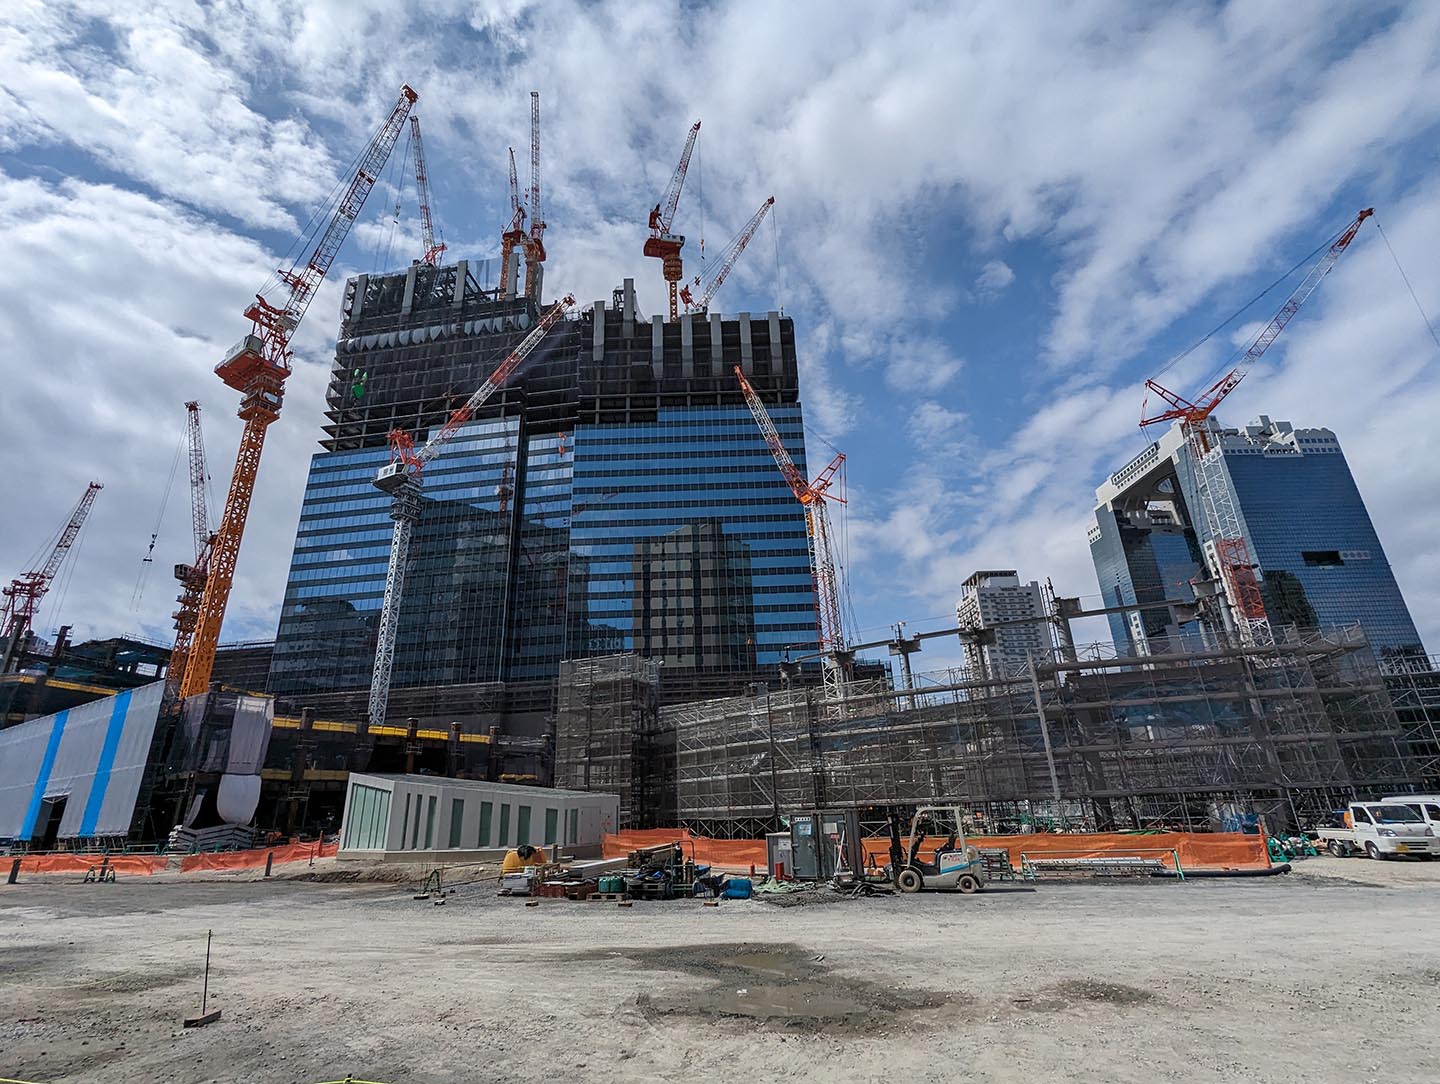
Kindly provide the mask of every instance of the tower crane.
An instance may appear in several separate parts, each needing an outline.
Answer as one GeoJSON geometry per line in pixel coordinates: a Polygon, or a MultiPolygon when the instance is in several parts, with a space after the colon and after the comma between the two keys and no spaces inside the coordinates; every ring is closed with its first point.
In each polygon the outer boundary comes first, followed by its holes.
{"type": "Polygon", "coordinates": [[[209,684],[215,653],[233,580],[266,433],[281,412],[284,382],[291,373],[291,339],[326,275],[395,144],[418,94],[406,84],[385,122],[369,141],[349,182],[325,222],[313,247],[288,269],[276,272],[275,288],[282,292],[273,302],[261,292],[243,314],[252,322],[251,331],[226,355],[214,371],[226,385],[242,393],[238,415],[244,424],[231,482],[210,557],[206,583],[196,619],[196,629],[179,695],[186,697],[205,691],[209,684]]]}
{"type": "Polygon", "coordinates": [[[367,714],[371,726],[383,725],[386,713],[411,534],[419,516],[423,468],[494,394],[574,305],[574,295],[568,295],[545,312],[518,346],[507,356],[465,403],[453,411],[439,431],[417,450],[410,433],[396,427],[389,434],[393,459],[377,473],[374,486],[392,497],[391,517],[394,523],[367,714]]]}
{"type": "Polygon", "coordinates": [[[804,509],[814,590],[820,649],[822,653],[822,679],[825,696],[828,701],[842,701],[849,668],[846,635],[843,626],[832,532],[827,505],[831,501],[845,503],[845,498],[830,490],[836,479],[842,476],[846,456],[839,452],[813,481],[808,481],[795,465],[761,399],[737,365],[734,371],[747,404],[783,477],[804,509]]]}
{"type": "Polygon", "coordinates": [[[437,243],[432,218],[431,201],[427,170],[418,116],[411,115],[409,119],[411,140],[413,144],[417,194],[422,230],[422,239],[425,249],[422,262],[435,267],[447,247],[442,240],[437,243]]]}
{"type": "Polygon", "coordinates": [[[92,480],[73,510],[45,562],[37,568],[22,574],[0,591],[4,601],[0,608],[0,635],[7,639],[6,654],[11,657],[20,650],[27,633],[31,631],[34,617],[80,531],[103,484],[92,480]]]}
{"type": "Polygon", "coordinates": [[[209,526],[208,479],[202,433],[200,405],[196,400],[185,403],[187,414],[187,436],[194,562],[174,565],[174,576],[181,586],[181,592],[177,598],[179,606],[174,615],[176,635],[166,676],[166,692],[177,694],[182,685],[194,638],[199,609],[203,596],[215,537],[209,526]]]}
{"type": "MultiPolygon", "coordinates": [[[[736,236],[730,241],[719,258],[716,268],[702,288],[698,300],[694,298],[688,285],[680,291],[680,297],[685,302],[687,312],[691,311],[706,312],[710,302],[755,234],[775,200],[771,195],[736,236]]],[[[701,286],[701,279],[697,276],[692,285],[701,286]]]]}
{"type": "Polygon", "coordinates": [[[676,320],[678,313],[677,288],[683,276],[683,262],[680,254],[685,241],[685,236],[671,233],[671,227],[701,122],[697,120],[689,131],[681,156],[662,199],[649,214],[650,237],[645,242],[643,252],[644,256],[662,259],[663,276],[668,285],[669,301],[669,320],[676,320]]]}
{"type": "Polygon", "coordinates": [[[519,270],[512,270],[512,262],[517,251],[524,252],[528,245],[528,235],[525,229],[526,209],[519,195],[516,163],[513,148],[509,148],[509,188],[511,219],[507,229],[502,234],[502,261],[501,290],[502,296],[513,296],[513,286],[519,270]]]}
{"type": "Polygon", "coordinates": [[[531,175],[529,193],[529,241],[526,247],[526,293],[538,306],[541,302],[541,292],[543,281],[543,265],[546,259],[543,237],[546,227],[541,204],[540,141],[540,100],[538,91],[531,91],[531,175]]]}
{"type": "Polygon", "coordinates": [[[1207,553],[1213,572],[1225,589],[1241,636],[1249,643],[1268,643],[1272,636],[1259,579],[1244,536],[1239,512],[1224,464],[1223,449],[1213,439],[1208,421],[1221,402],[1239,385],[1255,362],[1260,359],[1352,242],[1364,221],[1373,215],[1373,207],[1362,210],[1320,257],[1276,314],[1258,334],[1235,365],[1191,401],[1148,379],[1145,386],[1169,407],[1140,421],[1142,427],[1179,420],[1195,476],[1195,484],[1211,543],[1207,553]]]}

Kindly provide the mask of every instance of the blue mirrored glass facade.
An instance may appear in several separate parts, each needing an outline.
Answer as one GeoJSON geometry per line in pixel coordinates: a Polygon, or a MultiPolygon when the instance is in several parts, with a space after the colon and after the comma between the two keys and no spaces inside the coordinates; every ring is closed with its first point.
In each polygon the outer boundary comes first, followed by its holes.
{"type": "MultiPolygon", "coordinates": [[[[775,314],[755,319],[699,315],[674,322],[642,321],[618,290],[615,306],[598,305],[552,330],[530,361],[424,470],[422,511],[413,536],[391,688],[449,687],[499,682],[553,685],[561,661],[633,651],[662,663],[663,685],[676,697],[738,693],[792,648],[814,649],[817,627],[804,518],[741,395],[732,369],[739,364],[765,399],[781,437],[802,472],[806,467],[792,324],[775,314]]],[[[371,482],[389,457],[386,435],[394,425],[426,438],[512,348],[537,315],[527,301],[499,299],[478,289],[461,266],[349,282],[322,450],[312,458],[270,674],[270,690],[284,696],[361,690],[369,684],[391,535],[390,502],[371,482]]]]}

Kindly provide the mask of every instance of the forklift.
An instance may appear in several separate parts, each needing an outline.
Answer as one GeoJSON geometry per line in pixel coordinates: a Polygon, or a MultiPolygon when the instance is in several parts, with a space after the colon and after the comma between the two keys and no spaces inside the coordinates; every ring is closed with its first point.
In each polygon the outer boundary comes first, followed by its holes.
{"type": "Polygon", "coordinates": [[[960,809],[954,807],[923,806],[917,809],[910,821],[908,851],[904,845],[901,832],[902,814],[892,811],[888,817],[890,844],[890,864],[887,870],[892,883],[901,893],[914,893],[924,890],[958,891],[963,894],[972,894],[984,887],[984,865],[978,850],[966,843],[960,809]],[[920,859],[919,851],[926,838],[941,839],[929,861],[920,859]]]}

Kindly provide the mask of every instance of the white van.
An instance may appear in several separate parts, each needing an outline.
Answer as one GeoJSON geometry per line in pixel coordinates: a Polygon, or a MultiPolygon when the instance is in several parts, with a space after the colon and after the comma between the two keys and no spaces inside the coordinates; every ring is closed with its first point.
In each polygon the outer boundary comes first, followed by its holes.
{"type": "Polygon", "coordinates": [[[1422,818],[1436,836],[1440,838],[1440,795],[1403,795],[1383,798],[1381,804],[1387,805],[1398,804],[1408,806],[1422,818]]]}
{"type": "Polygon", "coordinates": [[[1350,802],[1346,812],[1347,826],[1342,828],[1323,827],[1316,830],[1316,837],[1324,843],[1332,855],[1340,858],[1361,852],[1374,859],[1388,858],[1400,855],[1413,856],[1428,860],[1440,855],[1440,839],[1421,814],[1412,809],[1409,798],[1398,801],[1350,802]]]}

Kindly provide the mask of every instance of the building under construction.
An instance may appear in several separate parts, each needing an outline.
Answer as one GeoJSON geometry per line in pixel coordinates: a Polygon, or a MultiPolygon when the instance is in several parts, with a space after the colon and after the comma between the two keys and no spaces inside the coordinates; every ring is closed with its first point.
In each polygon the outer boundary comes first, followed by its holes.
{"type": "MultiPolygon", "coordinates": [[[[706,835],[741,839],[777,829],[783,816],[806,809],[855,809],[878,826],[889,808],[935,802],[962,805],[980,830],[999,831],[1036,827],[1239,829],[1264,816],[1269,827],[1310,825],[1354,795],[1370,797],[1439,786],[1434,704],[1440,691],[1424,673],[1411,675],[1410,701],[1400,712],[1362,632],[1355,628],[1293,636],[1280,644],[1165,656],[1125,657],[1099,647],[1071,658],[1047,652],[1021,673],[978,675],[961,668],[920,679],[910,691],[872,682],[852,685],[843,704],[826,703],[818,689],[756,690],[754,695],[664,707],[654,729],[646,712],[617,710],[622,664],[577,675],[557,717],[557,772],[577,787],[580,758],[634,750],[624,779],[672,780],[677,822],[706,835]],[[596,712],[591,702],[605,701],[611,710],[596,712]]],[[[630,824],[663,824],[671,797],[649,782],[644,790],[663,815],[651,816],[637,795],[630,824]]]]}

